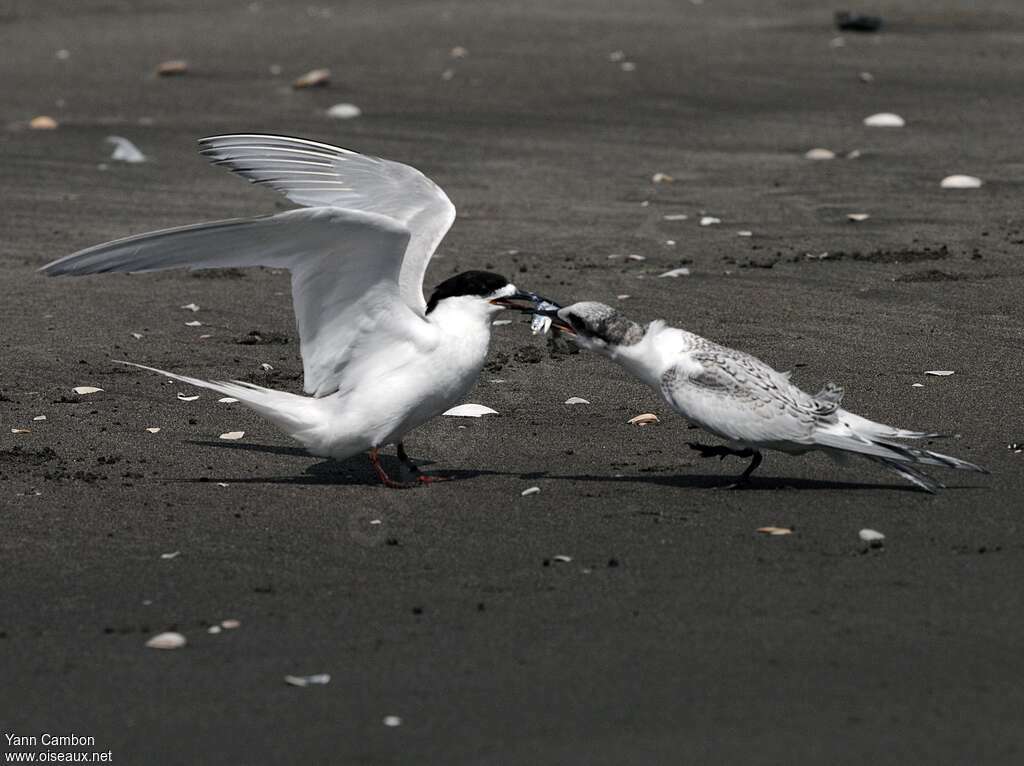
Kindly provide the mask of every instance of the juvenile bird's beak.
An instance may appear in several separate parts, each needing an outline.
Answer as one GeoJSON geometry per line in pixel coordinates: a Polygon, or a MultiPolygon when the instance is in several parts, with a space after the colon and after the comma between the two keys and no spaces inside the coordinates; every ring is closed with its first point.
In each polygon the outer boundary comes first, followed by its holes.
{"type": "Polygon", "coordinates": [[[571,324],[559,317],[556,310],[549,314],[552,319],[552,328],[568,335],[575,336],[578,334],[571,324]]]}

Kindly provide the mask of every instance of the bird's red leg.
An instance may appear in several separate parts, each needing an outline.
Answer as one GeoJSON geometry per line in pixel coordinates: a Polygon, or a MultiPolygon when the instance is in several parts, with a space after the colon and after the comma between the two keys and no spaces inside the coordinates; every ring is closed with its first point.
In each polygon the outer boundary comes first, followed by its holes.
{"type": "Polygon", "coordinates": [[[379,479],[384,486],[395,489],[407,489],[416,486],[415,484],[399,482],[392,479],[387,473],[380,462],[379,449],[375,447],[370,450],[368,454],[372,465],[379,479]]]}

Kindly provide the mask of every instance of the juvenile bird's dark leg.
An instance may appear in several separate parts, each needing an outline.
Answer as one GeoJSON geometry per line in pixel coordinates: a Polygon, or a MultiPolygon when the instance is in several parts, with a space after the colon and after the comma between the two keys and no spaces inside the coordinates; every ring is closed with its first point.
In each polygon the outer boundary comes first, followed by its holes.
{"type": "Polygon", "coordinates": [[[414,487],[417,484],[400,482],[391,478],[383,467],[380,462],[379,449],[375,447],[370,450],[368,454],[372,465],[379,479],[384,486],[395,489],[405,489],[414,487]]]}
{"type": "Polygon", "coordinates": [[[687,443],[691,448],[700,453],[701,457],[706,458],[718,456],[721,460],[728,456],[733,456],[752,459],[748,466],[733,484],[729,485],[730,488],[740,487],[749,484],[751,475],[763,461],[763,457],[760,451],[749,448],[738,450],[720,445],[704,445],[696,443],[687,443]]]}

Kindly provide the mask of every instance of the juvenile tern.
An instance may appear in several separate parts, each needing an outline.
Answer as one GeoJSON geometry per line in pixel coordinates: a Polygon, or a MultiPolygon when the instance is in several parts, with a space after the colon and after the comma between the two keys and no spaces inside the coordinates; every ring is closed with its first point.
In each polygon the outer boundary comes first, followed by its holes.
{"type": "MultiPolygon", "coordinates": [[[[252,182],[267,185],[304,207],[274,215],[198,224],[137,235],[85,249],[41,268],[49,276],[189,269],[261,266],[289,269],[304,370],[304,397],[239,381],[210,381],[135,365],[240,400],[318,456],[343,459],[366,450],[379,479],[388,487],[410,486],[391,479],[380,463],[379,448],[396,443],[399,459],[415,471],[402,440],[413,429],[461,401],[471,390],[485,361],[491,334],[491,317],[497,310],[533,306],[533,295],[521,293],[504,276],[484,271],[468,271],[446,279],[424,300],[423,279],[430,258],[455,219],[455,208],[440,188],[415,168],[305,139],[262,134],[233,134],[200,139],[201,153],[214,164],[224,166],[252,182]]],[[[417,472],[420,483],[432,479],[417,472]]]]}
{"type": "Polygon", "coordinates": [[[844,390],[831,382],[813,396],[790,382],[788,373],[778,371],[753,356],[712,342],[693,333],[675,328],[658,319],[645,328],[605,304],[581,301],[563,308],[548,310],[556,329],[572,334],[577,344],[612,360],[661,393],[668,405],[693,423],[730,443],[730,447],[689,444],[704,457],[735,455],[752,459],[736,483],[744,484],[762,461],[761,450],[772,449],[796,455],[820,449],[839,461],[853,453],[880,464],[933,494],[943,486],[913,466],[920,464],[988,473],[985,469],[957,458],[903,444],[893,440],[930,438],[939,434],[905,430],[869,420],[840,408],[844,390]]]}

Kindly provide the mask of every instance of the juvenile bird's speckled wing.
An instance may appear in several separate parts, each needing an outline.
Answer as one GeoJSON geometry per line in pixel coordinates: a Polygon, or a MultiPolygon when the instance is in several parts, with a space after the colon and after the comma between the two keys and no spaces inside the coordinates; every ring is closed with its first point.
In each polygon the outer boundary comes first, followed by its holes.
{"type": "Polygon", "coordinates": [[[678,363],[668,368],[661,377],[661,389],[664,397],[677,411],[698,425],[729,440],[751,444],[781,442],[810,444],[815,427],[834,413],[839,404],[816,399],[789,382],[787,374],[776,371],[756,358],[706,341],[701,349],[681,354],[678,363]]]}

